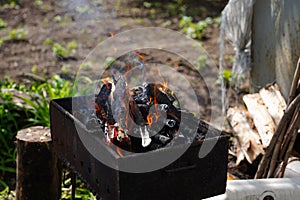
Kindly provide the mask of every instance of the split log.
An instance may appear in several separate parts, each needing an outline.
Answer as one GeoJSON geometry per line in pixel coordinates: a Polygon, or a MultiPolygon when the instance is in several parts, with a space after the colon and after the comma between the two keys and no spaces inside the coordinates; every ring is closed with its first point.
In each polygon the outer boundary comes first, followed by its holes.
{"type": "Polygon", "coordinates": [[[286,109],[286,103],[284,99],[279,90],[279,86],[275,84],[276,85],[270,85],[270,86],[266,88],[262,88],[259,92],[260,95],[264,103],[267,108],[269,113],[273,119],[276,125],[278,125],[280,121],[284,114],[284,110],[286,109]]]}
{"type": "Polygon", "coordinates": [[[237,141],[237,145],[235,145],[237,149],[237,158],[236,165],[240,165],[239,164],[245,157],[249,163],[251,163],[256,159],[258,155],[263,154],[264,154],[264,151],[262,145],[260,141],[260,138],[257,132],[253,130],[251,126],[249,125],[249,121],[246,114],[247,111],[243,108],[237,107],[233,107],[235,108],[229,108],[227,113],[227,117],[232,128],[237,141]]]}
{"type": "Polygon", "coordinates": [[[253,119],[256,128],[261,138],[262,142],[264,148],[268,147],[276,128],[274,122],[262,100],[260,95],[256,93],[257,94],[250,94],[243,96],[243,100],[247,107],[249,112],[253,119]]]}
{"type": "Polygon", "coordinates": [[[51,200],[60,199],[61,193],[61,172],[58,160],[54,154],[52,150],[52,144],[50,132],[50,129],[41,126],[37,126],[21,130],[17,133],[17,177],[16,194],[17,200],[51,200]]]}

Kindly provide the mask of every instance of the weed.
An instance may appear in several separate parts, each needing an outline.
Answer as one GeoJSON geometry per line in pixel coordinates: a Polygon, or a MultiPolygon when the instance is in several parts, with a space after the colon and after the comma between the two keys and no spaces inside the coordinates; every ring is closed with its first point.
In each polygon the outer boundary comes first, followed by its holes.
{"type": "MultiPolygon", "coordinates": [[[[3,176],[7,173],[16,173],[15,167],[16,151],[14,143],[16,132],[23,128],[34,125],[43,125],[50,126],[49,117],[49,101],[52,99],[65,97],[70,95],[72,86],[70,82],[60,78],[58,75],[54,75],[50,80],[39,83],[34,83],[28,87],[21,83],[17,84],[7,78],[0,82],[0,102],[1,100],[0,109],[0,172],[3,176]],[[23,92],[26,96],[13,93],[11,91],[18,91],[23,92]],[[15,103],[13,98],[17,98],[20,103],[15,103]]],[[[77,187],[76,190],[76,198],[81,199],[92,200],[97,198],[86,188],[85,184],[78,179],[76,182],[77,187]]],[[[63,181],[62,188],[62,199],[71,199],[71,184],[70,177],[68,177],[63,181]]],[[[8,186],[3,180],[0,180],[0,199],[6,199],[13,195],[8,186]]]]}
{"type": "Polygon", "coordinates": [[[43,1],[41,0],[35,0],[34,3],[34,5],[38,6],[42,6],[43,5],[43,1]]]}
{"type": "Polygon", "coordinates": [[[85,5],[87,6],[80,6],[76,7],[76,11],[81,14],[86,13],[90,10],[89,6],[85,5]]]}
{"type": "Polygon", "coordinates": [[[1,18],[0,19],[0,29],[5,28],[7,27],[7,23],[1,18]]]}
{"type": "Polygon", "coordinates": [[[201,55],[197,58],[196,62],[196,66],[198,70],[200,70],[204,68],[204,67],[208,65],[208,62],[207,57],[204,53],[203,55],[201,55]]]}
{"type": "Polygon", "coordinates": [[[226,70],[221,71],[218,79],[216,82],[216,84],[221,85],[221,82],[223,78],[224,84],[227,88],[231,85],[231,83],[233,74],[231,70],[230,70],[224,69],[226,70]]]}
{"type": "Polygon", "coordinates": [[[5,5],[11,5],[9,6],[14,7],[19,4],[19,0],[2,0],[0,4],[5,5]]]}
{"type": "Polygon", "coordinates": [[[27,31],[23,28],[19,28],[15,29],[12,29],[9,33],[8,38],[11,40],[23,40],[26,35],[27,35],[27,31]]]}
{"type": "Polygon", "coordinates": [[[71,65],[67,64],[65,65],[63,65],[61,69],[62,72],[66,74],[69,74],[71,69],[71,65]]]}
{"type": "Polygon", "coordinates": [[[76,41],[72,41],[67,43],[67,47],[63,47],[61,44],[57,43],[53,43],[52,50],[53,54],[57,56],[57,57],[61,57],[63,58],[67,55],[71,53],[75,53],[76,51],[77,46],[77,42],[76,41]]]}
{"type": "Polygon", "coordinates": [[[3,38],[0,38],[0,49],[2,45],[3,44],[4,40],[3,38]]]}
{"type": "Polygon", "coordinates": [[[77,48],[77,46],[78,46],[76,41],[73,40],[73,41],[68,42],[67,44],[67,48],[71,50],[71,51],[77,48]]]}
{"type": "Polygon", "coordinates": [[[152,3],[145,1],[144,3],[143,1],[143,6],[146,8],[150,8],[152,5],[152,3]]]}
{"type": "Polygon", "coordinates": [[[54,22],[59,23],[62,21],[62,17],[60,15],[56,15],[53,19],[54,22]]]}
{"type": "Polygon", "coordinates": [[[188,16],[183,16],[181,20],[179,22],[179,27],[180,27],[182,32],[188,35],[188,37],[195,39],[202,39],[204,31],[205,31],[208,26],[209,25],[214,23],[212,22],[214,22],[212,18],[208,17],[204,20],[199,21],[198,23],[194,23],[193,20],[193,18],[188,16]]]}
{"type": "Polygon", "coordinates": [[[69,51],[61,45],[58,43],[54,43],[52,49],[53,54],[59,57],[65,57],[65,55],[69,53],[69,51]]]}
{"type": "Polygon", "coordinates": [[[31,72],[34,74],[38,73],[38,67],[35,65],[34,64],[31,68],[31,72]]]}
{"type": "Polygon", "coordinates": [[[49,38],[48,38],[44,40],[43,44],[46,45],[52,45],[55,43],[49,38]]]}

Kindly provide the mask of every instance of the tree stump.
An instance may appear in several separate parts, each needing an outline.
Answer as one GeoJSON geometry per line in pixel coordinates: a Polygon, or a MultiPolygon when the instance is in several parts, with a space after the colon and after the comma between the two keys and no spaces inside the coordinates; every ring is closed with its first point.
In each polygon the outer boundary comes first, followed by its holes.
{"type": "Polygon", "coordinates": [[[50,133],[50,129],[45,127],[40,126],[36,126],[21,130],[17,134],[17,177],[16,192],[17,200],[52,200],[59,199],[61,195],[61,171],[57,157],[54,154],[52,150],[52,142],[50,133]]]}

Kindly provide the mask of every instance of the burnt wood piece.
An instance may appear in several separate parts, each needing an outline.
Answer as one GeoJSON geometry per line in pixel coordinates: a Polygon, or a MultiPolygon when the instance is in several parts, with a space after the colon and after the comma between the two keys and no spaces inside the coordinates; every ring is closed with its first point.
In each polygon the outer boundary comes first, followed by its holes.
{"type": "Polygon", "coordinates": [[[111,106],[109,103],[109,97],[111,93],[112,87],[112,83],[106,82],[101,88],[95,100],[95,105],[97,117],[102,120],[103,120],[103,124],[107,121],[112,124],[116,123],[115,122],[112,115],[111,106]]]}
{"type": "Polygon", "coordinates": [[[61,193],[61,169],[57,158],[52,150],[52,142],[50,133],[50,129],[41,126],[37,126],[21,130],[17,134],[17,174],[16,197],[17,200],[51,200],[60,199],[61,193]]]}
{"type": "MultiPolygon", "coordinates": [[[[176,101],[176,97],[164,90],[162,90],[163,86],[159,84],[149,84],[144,86],[140,86],[131,90],[129,99],[128,100],[129,117],[133,120],[126,120],[126,127],[128,131],[133,153],[134,152],[145,152],[160,148],[167,145],[174,137],[180,127],[182,137],[175,136],[175,143],[187,143],[193,141],[193,139],[198,140],[204,139],[209,129],[212,136],[218,136],[219,131],[208,127],[210,126],[204,122],[197,119],[192,114],[173,105],[174,101],[176,101]],[[167,119],[160,119],[149,125],[147,119],[151,106],[157,106],[156,110],[158,109],[166,114],[167,119]],[[147,147],[141,147],[140,128],[133,128],[135,123],[139,126],[147,126],[147,130],[150,132],[152,141],[147,147]]],[[[111,114],[111,122],[115,122],[110,109],[109,98],[111,91],[112,83],[105,83],[96,98],[96,114],[99,109],[98,108],[105,108],[100,110],[105,114],[97,115],[102,125],[102,130],[105,132],[103,124],[106,122],[106,116],[111,114]]],[[[91,125],[88,123],[86,128],[90,129],[91,125]]],[[[116,101],[116,97],[114,91],[114,101],[116,101]]],[[[96,120],[92,120],[94,125],[96,120]]],[[[121,94],[124,92],[116,92],[121,94]]]]}

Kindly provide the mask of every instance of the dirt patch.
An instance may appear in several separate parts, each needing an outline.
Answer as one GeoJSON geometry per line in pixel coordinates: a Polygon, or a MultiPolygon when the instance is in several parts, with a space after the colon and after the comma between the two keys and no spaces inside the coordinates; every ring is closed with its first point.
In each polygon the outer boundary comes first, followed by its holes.
{"type": "MultiPolygon", "coordinates": [[[[88,4],[84,1],[61,1],[47,0],[38,5],[35,1],[25,0],[21,0],[19,9],[11,8],[0,8],[0,17],[8,23],[8,27],[4,29],[0,29],[0,37],[6,38],[1,46],[0,61],[1,59],[0,80],[6,75],[17,81],[25,81],[29,73],[33,72],[39,75],[48,77],[55,73],[60,74],[67,74],[72,78],[80,64],[95,46],[100,42],[110,37],[110,33],[117,33],[134,28],[139,27],[159,26],[164,22],[168,20],[172,23],[166,28],[178,29],[178,16],[170,15],[164,16],[162,11],[152,7],[157,10],[155,15],[149,16],[152,9],[147,9],[142,5],[136,1],[130,1],[122,4],[118,4],[119,1],[105,1],[98,3],[92,1],[88,4]],[[77,44],[76,52],[69,53],[64,59],[57,58],[53,53],[52,46],[44,43],[48,38],[64,47],[71,41],[75,41],[77,44]],[[23,27],[27,35],[20,40],[13,40],[7,38],[12,29],[15,29],[23,27]]],[[[218,60],[218,26],[214,25],[207,30],[206,35],[206,40],[201,42],[204,47],[217,64],[218,60]]],[[[225,4],[209,4],[205,1],[197,3],[199,8],[206,6],[207,10],[194,17],[199,19],[209,16],[216,16],[225,4]]],[[[140,34],[135,37],[143,37],[140,34]]],[[[188,6],[193,7],[191,3],[188,6]]]]}

